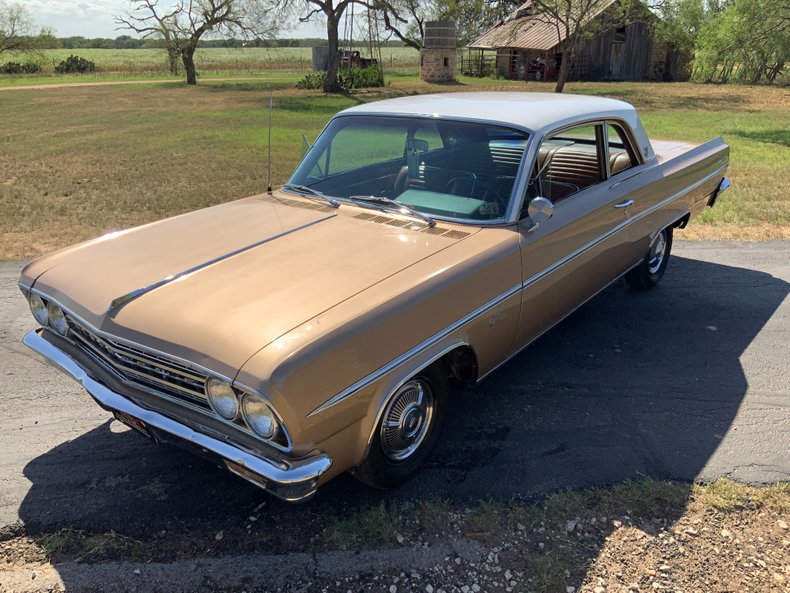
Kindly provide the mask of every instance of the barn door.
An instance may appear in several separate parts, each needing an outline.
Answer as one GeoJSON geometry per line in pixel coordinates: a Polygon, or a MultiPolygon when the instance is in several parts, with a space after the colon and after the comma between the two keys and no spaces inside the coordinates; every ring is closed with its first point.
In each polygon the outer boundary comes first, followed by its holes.
{"type": "Polygon", "coordinates": [[[615,80],[624,80],[623,70],[624,54],[626,35],[626,27],[621,27],[615,30],[611,48],[610,65],[610,79],[615,80]]]}

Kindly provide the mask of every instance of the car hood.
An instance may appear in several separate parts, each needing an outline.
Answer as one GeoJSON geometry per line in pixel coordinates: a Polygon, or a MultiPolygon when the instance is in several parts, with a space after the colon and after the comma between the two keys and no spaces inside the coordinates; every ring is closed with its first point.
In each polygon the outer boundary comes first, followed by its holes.
{"type": "Polygon", "coordinates": [[[371,286],[469,235],[470,229],[438,234],[437,229],[396,221],[350,205],[335,209],[277,193],[244,199],[113,234],[56,253],[35,261],[23,271],[22,282],[53,298],[71,312],[98,330],[190,361],[232,378],[250,356],[288,331],[371,286]]]}

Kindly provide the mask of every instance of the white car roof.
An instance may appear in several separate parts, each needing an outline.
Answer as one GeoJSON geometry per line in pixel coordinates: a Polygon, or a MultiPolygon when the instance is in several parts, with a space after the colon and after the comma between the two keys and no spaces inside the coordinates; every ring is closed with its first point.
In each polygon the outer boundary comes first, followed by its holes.
{"type": "Polygon", "coordinates": [[[459,92],[410,96],[373,102],[349,108],[337,115],[366,114],[389,115],[409,115],[479,120],[525,128],[539,134],[545,133],[557,127],[587,119],[621,119],[631,127],[643,156],[648,160],[654,154],[634,107],[626,102],[602,97],[567,94],[521,92],[459,92]]]}

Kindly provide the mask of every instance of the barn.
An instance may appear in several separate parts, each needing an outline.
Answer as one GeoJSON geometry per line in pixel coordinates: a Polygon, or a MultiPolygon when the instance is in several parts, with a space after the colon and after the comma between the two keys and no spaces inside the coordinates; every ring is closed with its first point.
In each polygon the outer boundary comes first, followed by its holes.
{"type": "MultiPolygon", "coordinates": [[[[688,78],[689,58],[658,38],[655,32],[658,18],[643,5],[638,15],[616,23],[614,16],[618,0],[607,0],[600,4],[598,12],[589,16],[597,25],[598,34],[587,41],[584,48],[571,65],[568,81],[607,81],[684,80],[688,78]]],[[[460,66],[467,75],[487,76],[495,75],[511,79],[532,80],[556,80],[562,59],[562,47],[565,37],[563,28],[537,9],[531,0],[527,0],[514,12],[470,44],[460,66]]]]}

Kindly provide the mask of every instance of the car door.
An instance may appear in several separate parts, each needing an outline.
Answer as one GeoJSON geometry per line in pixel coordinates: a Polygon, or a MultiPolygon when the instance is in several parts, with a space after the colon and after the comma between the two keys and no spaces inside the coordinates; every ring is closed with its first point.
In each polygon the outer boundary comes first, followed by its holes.
{"type": "Polygon", "coordinates": [[[621,185],[610,184],[610,159],[605,122],[594,122],[562,129],[546,136],[538,151],[524,203],[525,207],[519,226],[522,267],[522,308],[515,346],[521,348],[551,327],[626,271],[634,262],[625,231],[632,206],[621,185]],[[539,196],[547,198],[553,203],[553,216],[537,225],[529,216],[526,208],[530,200],[539,196]]]}

